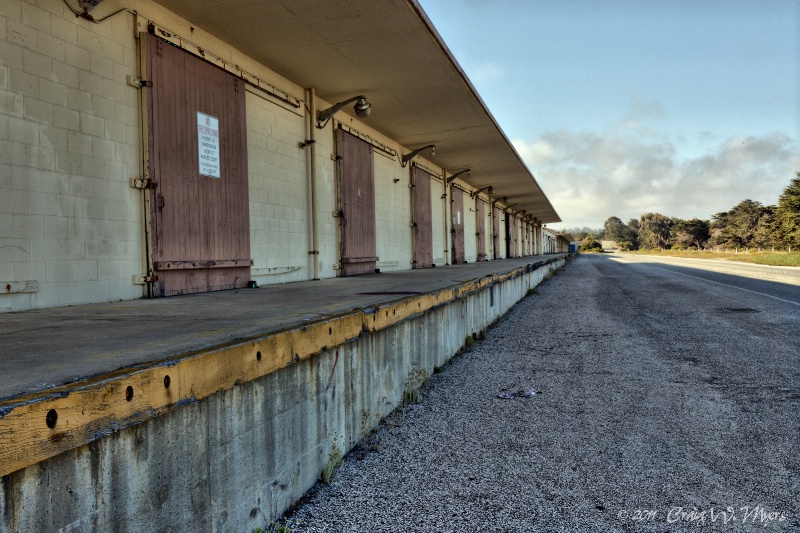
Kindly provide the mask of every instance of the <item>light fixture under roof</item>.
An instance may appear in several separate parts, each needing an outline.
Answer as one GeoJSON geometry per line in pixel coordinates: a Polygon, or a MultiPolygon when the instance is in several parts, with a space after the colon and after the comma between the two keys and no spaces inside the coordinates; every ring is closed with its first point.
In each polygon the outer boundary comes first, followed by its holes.
{"type": "Polygon", "coordinates": [[[409,161],[413,159],[416,155],[429,148],[431,149],[431,156],[435,156],[435,145],[429,144],[413,151],[403,156],[401,162],[401,166],[405,167],[409,161]]]}
{"type": "Polygon", "coordinates": [[[473,198],[477,197],[480,193],[485,191],[490,195],[494,194],[493,193],[493,186],[486,186],[471,193],[471,197],[473,198]]]}
{"type": "Polygon", "coordinates": [[[447,178],[447,184],[451,183],[453,181],[458,177],[464,174],[467,174],[467,176],[471,176],[471,169],[465,169],[447,178]]]}
{"type": "Polygon", "coordinates": [[[359,95],[341,102],[340,102],[329,108],[318,112],[317,121],[317,128],[322,129],[332,117],[337,112],[350,103],[355,102],[354,109],[355,112],[358,117],[369,117],[371,110],[371,105],[367,100],[365,95],[359,95]]]}

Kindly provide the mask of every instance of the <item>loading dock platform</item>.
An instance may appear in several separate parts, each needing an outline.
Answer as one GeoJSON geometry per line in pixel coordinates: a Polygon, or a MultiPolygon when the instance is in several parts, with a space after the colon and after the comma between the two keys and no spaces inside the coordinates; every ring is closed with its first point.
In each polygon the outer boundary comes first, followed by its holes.
{"type": "Polygon", "coordinates": [[[88,526],[117,529],[120,523],[143,526],[175,520],[207,530],[246,526],[249,509],[266,506],[268,514],[277,515],[308,489],[335,450],[346,451],[400,402],[412,372],[428,374],[459,350],[467,337],[481,332],[569,258],[565,255],[551,255],[208,293],[161,299],[116,302],[5,314],[0,327],[0,477],[0,532],[32,528],[44,530],[88,526]]]}

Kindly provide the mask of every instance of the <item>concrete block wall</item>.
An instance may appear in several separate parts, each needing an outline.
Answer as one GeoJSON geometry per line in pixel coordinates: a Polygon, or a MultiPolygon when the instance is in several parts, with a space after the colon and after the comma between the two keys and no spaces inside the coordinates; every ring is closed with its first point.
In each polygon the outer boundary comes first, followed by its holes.
{"type": "Polygon", "coordinates": [[[498,233],[497,237],[498,241],[498,245],[499,259],[507,258],[507,249],[506,232],[506,228],[505,217],[501,211],[498,215],[499,222],[498,227],[498,233]]]}
{"type": "Polygon", "coordinates": [[[487,259],[493,259],[492,232],[491,206],[487,204],[484,209],[484,220],[485,242],[484,252],[487,259]]]}
{"type": "Polygon", "coordinates": [[[529,225],[525,224],[524,228],[527,228],[527,238],[525,229],[523,229],[522,234],[525,244],[526,255],[533,255],[533,249],[531,237],[531,231],[529,225]]]}
{"type": "Polygon", "coordinates": [[[23,531],[96,531],[133,532],[157,530],[205,531],[252,531],[282,513],[314,484],[336,448],[345,453],[401,401],[412,370],[431,374],[462,347],[466,337],[485,329],[538,284],[544,277],[566,261],[561,258],[539,268],[525,268],[511,276],[382,329],[368,333],[256,379],[248,381],[127,428],[0,478],[0,533],[23,531]],[[252,509],[259,509],[263,515],[250,516],[252,509]]]}
{"type": "Polygon", "coordinates": [[[469,263],[477,261],[476,212],[475,200],[465,193],[464,196],[464,236],[465,260],[469,263]]]}
{"type": "Polygon", "coordinates": [[[0,312],[141,297],[143,288],[132,283],[132,275],[143,272],[141,193],[130,187],[129,180],[140,172],[138,92],[127,84],[127,76],[136,74],[137,51],[132,34],[132,14],[122,13],[105,24],[97,25],[76,17],[62,1],[4,0],[0,3],[0,251],[0,283],[32,281],[39,285],[37,292],[0,295],[0,312]]]}
{"type": "Polygon", "coordinates": [[[434,264],[439,265],[450,264],[450,237],[449,214],[449,203],[445,206],[445,201],[449,202],[449,195],[446,200],[441,200],[445,190],[441,181],[433,178],[430,180],[431,190],[432,228],[433,260],[434,264]]]}
{"type": "Polygon", "coordinates": [[[500,226],[500,252],[502,258],[508,258],[509,256],[508,242],[506,239],[507,224],[504,216],[502,216],[500,226]]]}
{"type": "MultiPolygon", "coordinates": [[[[333,126],[330,125],[324,129],[316,131],[316,159],[314,163],[316,167],[317,187],[317,206],[316,215],[318,227],[318,250],[319,274],[321,278],[335,277],[337,272],[334,267],[338,264],[340,258],[338,241],[339,237],[339,219],[333,215],[338,209],[337,163],[334,159],[336,152],[333,126]]],[[[317,102],[318,108],[323,109],[330,105],[323,102],[317,102]]]]}
{"type": "Polygon", "coordinates": [[[378,267],[382,271],[407,270],[412,267],[413,252],[412,245],[412,229],[409,225],[412,219],[410,179],[412,165],[402,168],[397,159],[376,150],[374,154],[375,174],[376,248],[379,259],[378,267]]]}
{"type": "Polygon", "coordinates": [[[299,146],[305,136],[304,114],[292,112],[252,92],[246,94],[251,252],[253,262],[252,277],[261,285],[311,279],[309,252],[311,248],[309,228],[309,186],[307,166],[308,152],[299,146]]]}

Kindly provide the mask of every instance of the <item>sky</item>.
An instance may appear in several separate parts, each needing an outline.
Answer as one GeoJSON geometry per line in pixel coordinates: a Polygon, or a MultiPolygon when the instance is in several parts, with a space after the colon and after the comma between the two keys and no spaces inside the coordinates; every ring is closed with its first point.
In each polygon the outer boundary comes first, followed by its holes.
{"type": "Polygon", "coordinates": [[[660,0],[418,0],[493,116],[521,156],[563,220],[550,228],[600,228],[611,215],[626,221],[651,211],[673,217],[708,219],[748,198],[771,206],[800,169],[800,0],[660,0]]]}

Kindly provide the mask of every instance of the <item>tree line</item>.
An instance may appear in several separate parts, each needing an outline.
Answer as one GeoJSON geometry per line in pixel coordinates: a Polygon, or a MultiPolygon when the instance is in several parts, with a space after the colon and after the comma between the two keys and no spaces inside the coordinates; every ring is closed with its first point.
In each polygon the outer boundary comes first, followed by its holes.
{"type": "Polygon", "coordinates": [[[777,205],[764,205],[756,201],[744,200],[728,211],[717,213],[708,220],[695,218],[686,220],[657,213],[645,213],[638,219],[630,219],[626,224],[616,216],[609,217],[605,222],[602,230],[595,233],[590,230],[573,232],[573,236],[580,240],[582,250],[590,250],[599,247],[598,239],[616,241],[621,250],[652,249],[674,249],[739,248],[800,250],[800,171],[780,195],[777,205]]]}

